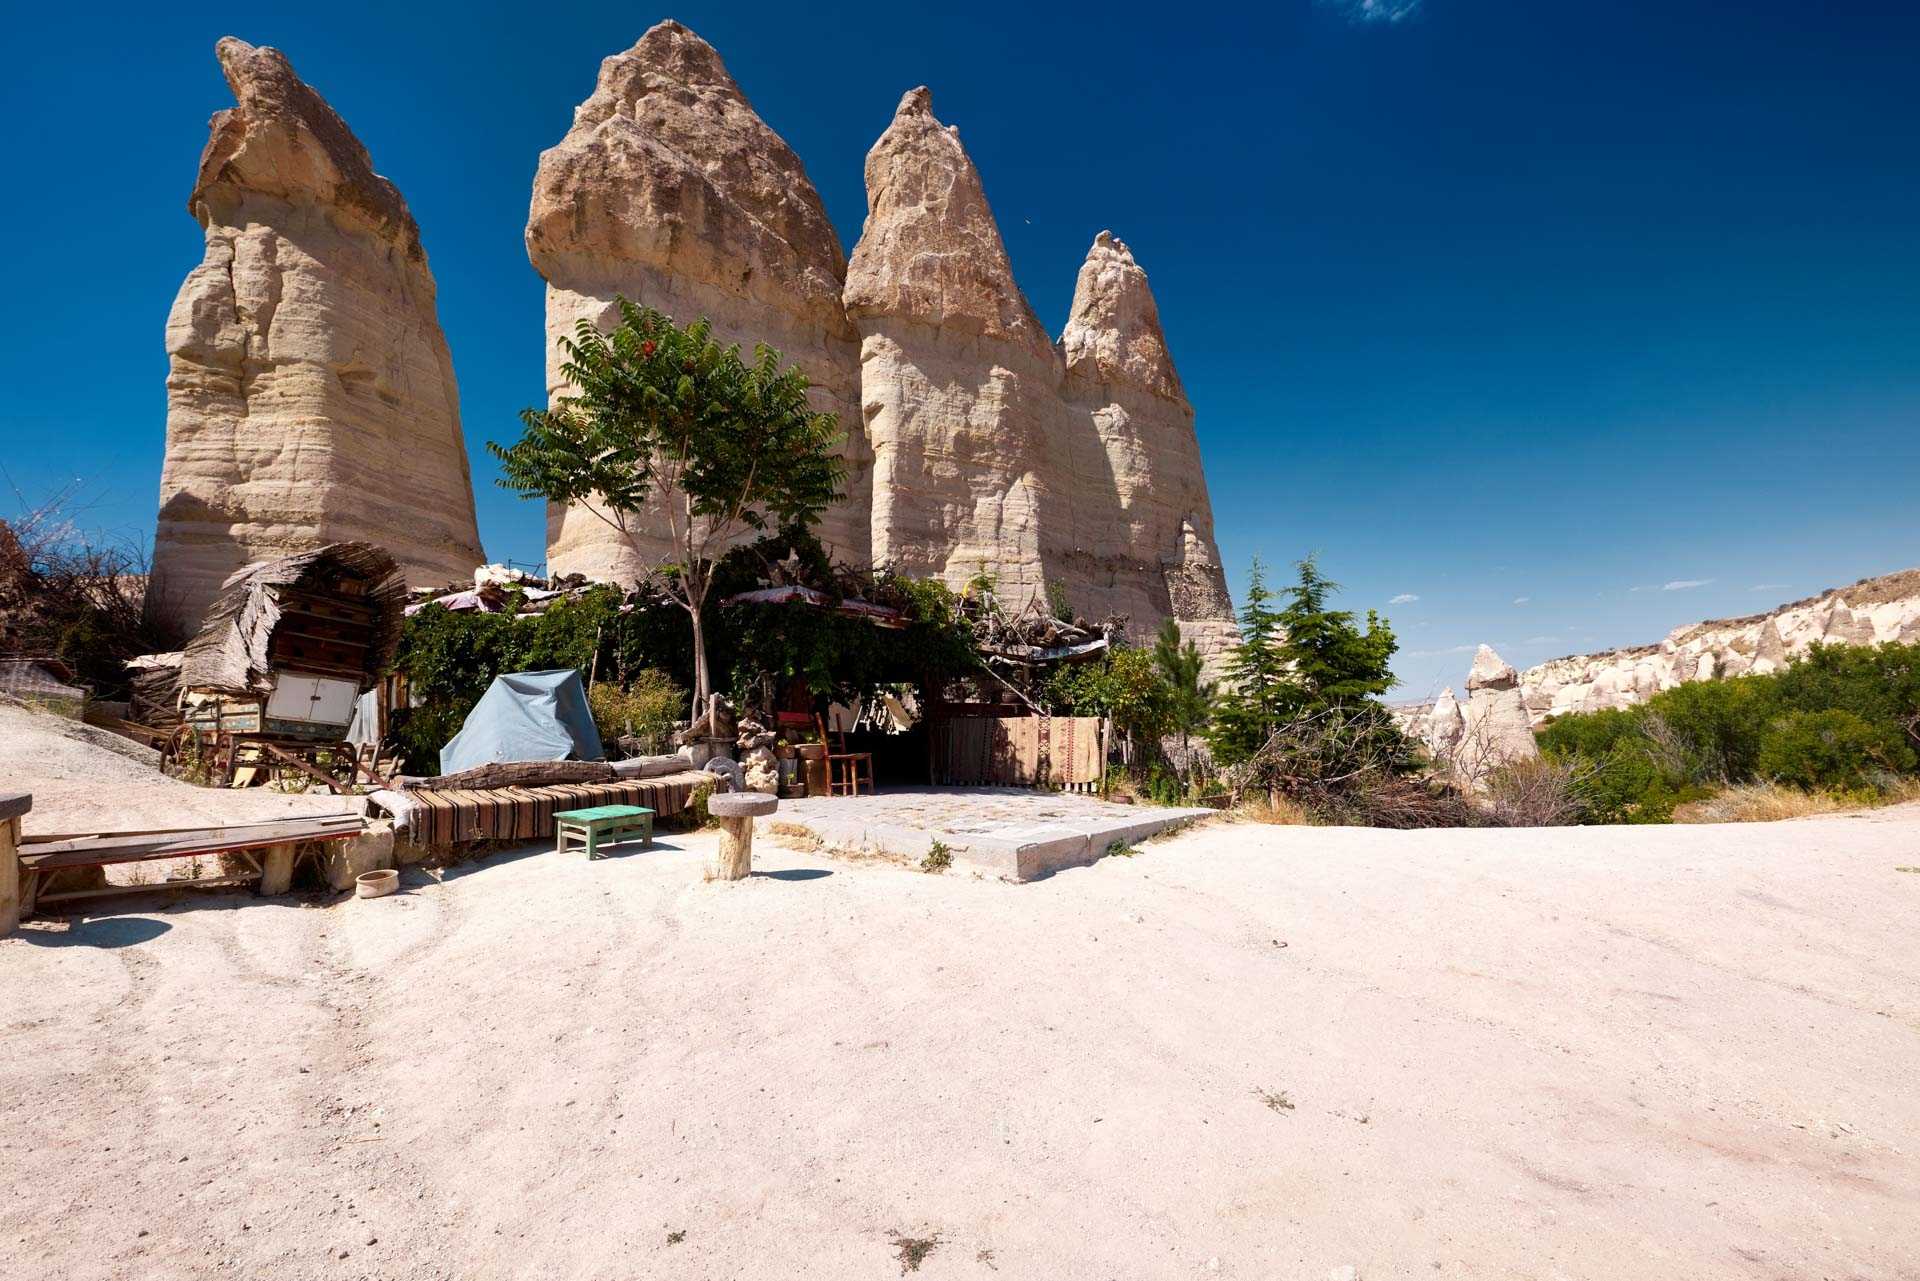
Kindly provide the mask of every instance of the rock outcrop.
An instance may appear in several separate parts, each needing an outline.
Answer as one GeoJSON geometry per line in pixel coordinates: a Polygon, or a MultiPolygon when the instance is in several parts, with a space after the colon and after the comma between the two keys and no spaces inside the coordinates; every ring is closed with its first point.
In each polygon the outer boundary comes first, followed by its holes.
{"type": "Polygon", "coordinates": [[[954,130],[932,115],[929,91],[920,87],[903,96],[893,120],[865,159],[869,215],[851,260],[845,297],[848,312],[861,334],[862,411],[875,458],[871,524],[874,560],[910,574],[961,583],[983,569],[994,573],[1001,598],[1017,606],[1047,590],[1043,551],[1052,530],[1071,536],[1066,449],[1060,448],[1067,411],[1060,398],[1061,360],[1017,284],[978,174],[954,130]]]}
{"type": "Polygon", "coordinates": [[[413,218],[396,187],[374,171],[366,149],[280,52],[227,37],[215,49],[238,106],[215,115],[188,207],[205,233],[205,257],[184,282],[167,321],[168,423],[149,603],[156,616],[190,632],[231,572],[251,562],[339,541],[372,541],[390,550],[415,586],[464,580],[481,556],[452,364],[437,317],[435,287],[413,218]]]}
{"type": "Polygon", "coordinates": [[[1074,415],[1090,421],[1099,447],[1088,466],[1076,458],[1075,494],[1112,495],[1111,500],[1078,503],[1074,544],[1063,555],[1060,568],[1073,603],[1090,614],[1112,613],[1143,621],[1173,616],[1204,656],[1219,657],[1239,640],[1214,534],[1211,508],[1194,426],[1194,414],[1171,358],[1147,277],[1125,244],[1104,231],[1097,236],[1078,277],[1070,316],[1061,340],[1067,376],[1066,397],[1074,415]]]}
{"type": "MultiPolygon", "coordinates": [[[[1136,638],[1148,638],[1168,616],[1215,662],[1236,637],[1192,421],[1145,275],[1123,243],[1102,232],[1085,260],[1064,338],[1054,343],[1020,290],[979,175],[954,129],[935,120],[926,88],[910,91],[865,160],[868,218],[849,262],[796,155],[750,108],[711,46],[671,21],[603,63],[598,84],[560,144],[542,155],[526,234],[530,258],[548,283],[549,395],[565,394],[552,342],[583,319],[608,324],[617,294],[654,306],[683,323],[705,315],[727,339],[771,344],[813,378],[817,406],[836,413],[847,438],[848,497],[824,518],[820,535],[838,558],[962,584],[984,570],[994,577],[1002,602],[1017,609],[1060,593],[1083,615],[1123,614],[1136,638]]],[[[587,511],[549,511],[549,562],[555,570],[625,580],[637,578],[669,550],[656,529],[628,540],[587,511]]]]}
{"type": "Polygon", "coordinates": [[[1527,710],[1535,725],[1560,714],[1630,706],[1688,680],[1776,672],[1815,643],[1858,644],[1920,641],[1920,568],[1860,581],[1756,615],[1697,623],[1677,628],[1658,644],[1555,659],[1522,672],[1519,680],[1527,710]]]}
{"type": "Polygon", "coordinates": [[[1463,711],[1451,687],[1444,687],[1421,723],[1418,735],[1436,761],[1451,760],[1466,733],[1466,725],[1463,711]]]}
{"type": "Polygon", "coordinates": [[[955,130],[934,118],[927,89],[909,91],[866,161],[869,215],[849,268],[846,308],[862,335],[862,406],[875,456],[872,519],[874,560],[959,585],[984,568],[993,573],[1001,599],[1015,607],[1058,594],[1082,614],[1125,616],[1136,639],[1144,639],[1170,615],[1211,661],[1237,640],[1194,430],[1192,412],[1171,359],[1148,281],[1124,243],[1100,232],[1080,272],[1070,316],[1059,344],[1050,341],[1017,283],[978,175],[955,130]]]}
{"type": "Polygon", "coordinates": [[[1482,784],[1490,771],[1515,761],[1535,758],[1538,754],[1517,671],[1488,646],[1479,646],[1467,683],[1469,698],[1462,716],[1462,730],[1451,756],[1456,774],[1473,785],[1482,784]]]}
{"type": "MultiPolygon", "coordinates": [[[[721,338],[748,350],[764,342],[807,371],[816,408],[837,414],[847,441],[847,500],[825,517],[818,533],[838,558],[861,565],[869,560],[870,459],[859,412],[859,343],[841,303],[847,265],[838,238],[799,158],[757,115],[711,46],[676,21],[652,27],[631,49],[604,59],[593,94],[578,107],[566,137],[540,157],[526,232],[529,260],[547,282],[547,358],[550,396],[564,392],[557,338],[571,335],[582,317],[601,325],[615,319],[617,295],[654,307],[684,324],[705,316],[721,338]]],[[[551,569],[616,580],[634,580],[668,550],[664,524],[644,529],[630,542],[589,512],[549,510],[548,552],[551,569]]]]}

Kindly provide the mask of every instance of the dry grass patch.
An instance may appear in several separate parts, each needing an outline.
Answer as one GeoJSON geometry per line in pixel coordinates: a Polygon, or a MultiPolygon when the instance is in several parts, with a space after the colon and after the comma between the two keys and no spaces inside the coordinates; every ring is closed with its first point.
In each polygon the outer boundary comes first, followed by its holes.
{"type": "Polygon", "coordinates": [[[1250,794],[1242,804],[1231,812],[1234,817],[1247,821],[1276,825],[1310,825],[1314,821],[1305,808],[1283,796],[1267,797],[1250,794]]]}
{"type": "Polygon", "coordinates": [[[1771,822],[1847,812],[1920,799],[1920,779],[1902,779],[1882,793],[1839,795],[1809,791],[1768,783],[1733,785],[1713,796],[1676,807],[1672,818],[1675,823],[1771,822]]]}
{"type": "Polygon", "coordinates": [[[779,838],[781,844],[785,847],[815,854],[825,849],[825,842],[811,829],[799,824],[776,820],[765,823],[765,830],[772,836],[779,838]]]}

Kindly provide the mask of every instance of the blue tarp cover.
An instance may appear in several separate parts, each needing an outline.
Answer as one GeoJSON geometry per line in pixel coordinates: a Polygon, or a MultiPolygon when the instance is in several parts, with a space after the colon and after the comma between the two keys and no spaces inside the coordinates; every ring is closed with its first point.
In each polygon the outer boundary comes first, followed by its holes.
{"type": "Polygon", "coordinates": [[[498,675],[467,717],[459,733],[443,747],[440,757],[441,773],[448,774],[491,763],[564,760],[599,761],[605,756],[589,707],[583,683],[576,669],[549,671],[498,675]]]}

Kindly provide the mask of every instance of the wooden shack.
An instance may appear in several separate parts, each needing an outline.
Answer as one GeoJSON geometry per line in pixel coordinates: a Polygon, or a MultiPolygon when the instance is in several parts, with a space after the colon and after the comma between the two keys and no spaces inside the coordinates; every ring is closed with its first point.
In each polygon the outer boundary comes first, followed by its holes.
{"type": "Polygon", "coordinates": [[[176,754],[193,751],[210,764],[214,783],[231,783],[242,767],[292,765],[306,773],[338,779],[341,762],[353,759],[345,740],[359,695],[375,686],[392,660],[403,622],[406,588],[395,561],[383,550],[367,543],[345,542],[245,567],[228,579],[201,629],[181,654],[178,682],[181,723],[176,754]]]}

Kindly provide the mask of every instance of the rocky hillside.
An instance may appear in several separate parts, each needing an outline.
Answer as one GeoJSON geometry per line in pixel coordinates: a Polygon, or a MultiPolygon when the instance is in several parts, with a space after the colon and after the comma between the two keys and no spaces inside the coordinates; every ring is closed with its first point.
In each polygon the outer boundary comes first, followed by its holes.
{"type": "Polygon", "coordinates": [[[1630,706],[1659,691],[1693,679],[1773,672],[1815,643],[1862,644],[1920,641],[1920,572],[1919,568],[1866,579],[1756,615],[1690,624],[1676,629],[1658,644],[1555,659],[1521,672],[1521,686],[1530,716],[1536,724],[1556,714],[1630,706]]]}
{"type": "Polygon", "coordinates": [[[1688,680],[1774,672],[1815,643],[1864,644],[1920,642],[1920,567],[1860,581],[1756,615],[1690,624],[1676,629],[1658,644],[1554,659],[1516,674],[1487,646],[1480,646],[1467,685],[1471,693],[1464,710],[1450,686],[1431,704],[1399,704],[1391,710],[1403,730],[1423,742],[1440,758],[1503,761],[1531,752],[1531,744],[1515,725],[1537,726],[1558,715],[1631,706],[1688,680]],[[1485,704],[1480,718],[1492,729],[1470,736],[1478,704],[1485,704]],[[1489,688],[1506,691],[1496,711],[1489,688]]]}

